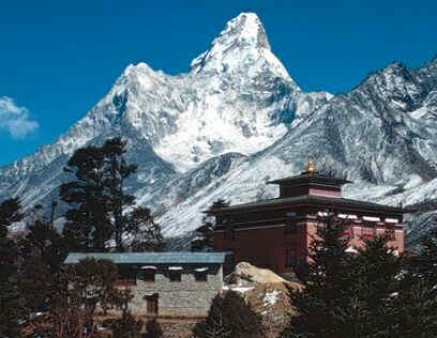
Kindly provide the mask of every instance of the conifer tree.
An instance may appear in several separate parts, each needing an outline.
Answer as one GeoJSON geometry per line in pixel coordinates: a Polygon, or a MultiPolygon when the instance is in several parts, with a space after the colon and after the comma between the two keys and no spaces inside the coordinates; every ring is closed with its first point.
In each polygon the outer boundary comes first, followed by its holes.
{"type": "Polygon", "coordinates": [[[397,327],[397,336],[402,337],[411,337],[413,336],[423,338],[434,337],[437,330],[437,290],[436,286],[437,270],[437,229],[434,223],[434,228],[429,233],[425,234],[421,242],[421,249],[417,257],[405,257],[402,272],[401,285],[399,293],[395,298],[395,305],[398,310],[396,319],[397,327]]]}
{"type": "Polygon", "coordinates": [[[318,235],[311,247],[311,257],[313,261],[310,265],[308,277],[302,290],[291,291],[291,301],[298,312],[297,317],[292,319],[291,328],[284,333],[283,337],[395,337],[397,310],[394,299],[399,290],[399,283],[398,278],[401,272],[401,259],[394,254],[394,249],[387,246],[389,235],[376,236],[368,240],[364,240],[364,247],[360,248],[357,254],[352,256],[346,254],[347,238],[343,237],[344,226],[343,221],[331,215],[327,220],[326,226],[319,228],[318,235]]]}
{"type": "Polygon", "coordinates": [[[437,222],[434,222],[432,230],[428,233],[424,235],[421,241],[420,248],[420,254],[416,259],[412,261],[411,267],[414,271],[424,282],[429,284],[432,288],[434,286],[437,279],[437,222]]]}
{"type": "MultiPolygon", "coordinates": [[[[207,215],[202,218],[202,225],[196,229],[194,234],[194,238],[191,243],[191,251],[213,251],[214,247],[214,232],[215,222],[214,217],[207,215]]],[[[209,210],[217,209],[229,206],[229,202],[228,202],[223,199],[217,199],[209,208],[209,210]]]]}
{"type": "Polygon", "coordinates": [[[311,262],[308,266],[306,279],[302,290],[290,290],[292,303],[298,312],[297,316],[292,319],[291,329],[284,332],[283,337],[336,337],[341,336],[341,319],[343,306],[347,301],[347,291],[350,286],[350,276],[348,272],[350,257],[346,252],[348,240],[343,236],[346,223],[332,214],[318,218],[317,233],[310,246],[310,256],[311,262]]]}
{"type": "Polygon", "coordinates": [[[125,157],[126,151],[126,142],[117,137],[108,140],[100,147],[91,146],[77,150],[67,164],[66,171],[75,174],[75,180],[61,186],[61,199],[71,206],[66,215],[67,222],[64,228],[64,234],[73,249],[105,251],[107,240],[114,239],[117,251],[136,250],[163,250],[164,242],[159,226],[154,220],[149,208],[141,207],[133,207],[135,203],[135,197],[126,192],[126,181],[136,170],[136,165],[127,163],[125,157]],[[130,249],[124,241],[122,235],[129,231],[135,238],[130,249]],[[133,210],[128,212],[128,208],[133,210]]]}
{"type": "Polygon", "coordinates": [[[437,330],[437,293],[435,289],[430,288],[428,284],[423,280],[408,276],[403,285],[399,293],[394,300],[394,305],[397,309],[396,314],[394,336],[399,337],[406,337],[428,338],[435,337],[437,330]]]}
{"type": "Polygon", "coordinates": [[[399,288],[399,282],[398,277],[401,272],[401,260],[395,253],[395,248],[386,246],[390,237],[390,233],[386,233],[364,241],[364,247],[360,248],[358,254],[349,269],[349,273],[352,277],[350,291],[350,297],[355,297],[361,306],[359,307],[361,316],[354,321],[356,328],[350,333],[358,337],[387,337],[392,336],[395,329],[395,322],[397,309],[394,303],[394,296],[398,294],[399,288]]]}
{"type": "Polygon", "coordinates": [[[20,295],[23,304],[29,313],[46,309],[48,300],[54,291],[56,292],[58,285],[58,279],[62,264],[66,254],[62,237],[52,226],[49,220],[43,219],[34,219],[28,227],[28,232],[25,238],[19,242],[20,257],[18,274],[20,295]]]}
{"type": "Polygon", "coordinates": [[[129,176],[136,171],[137,166],[133,164],[128,164],[125,159],[126,147],[126,141],[123,141],[121,138],[118,137],[107,140],[104,144],[102,148],[105,158],[105,183],[107,190],[108,207],[112,216],[113,222],[114,237],[117,250],[124,251],[122,235],[127,229],[126,217],[124,214],[124,210],[135,202],[135,196],[125,193],[125,183],[129,176]]]}
{"type": "Polygon", "coordinates": [[[17,336],[17,321],[22,314],[21,307],[19,303],[19,297],[17,285],[17,277],[16,273],[17,267],[17,249],[15,243],[7,237],[9,228],[12,224],[21,220],[23,216],[20,210],[20,203],[18,199],[9,199],[4,201],[0,205],[0,307],[1,311],[0,320],[0,335],[11,336],[17,336]]]}
{"type": "Polygon", "coordinates": [[[22,220],[24,215],[22,215],[20,202],[18,198],[12,198],[4,201],[0,204],[0,238],[6,238],[8,233],[8,229],[13,223],[18,222],[22,220]]]}
{"type": "Polygon", "coordinates": [[[105,250],[105,242],[111,237],[111,229],[108,211],[108,202],[105,193],[105,158],[103,149],[98,147],[89,146],[77,150],[67,163],[65,171],[74,174],[76,180],[61,185],[60,190],[60,197],[65,203],[69,204],[70,208],[65,215],[66,219],[66,223],[64,227],[64,233],[73,249],[78,249],[85,250],[91,247],[101,251],[105,250]]]}
{"type": "Polygon", "coordinates": [[[257,338],[263,337],[261,321],[260,315],[250,308],[242,296],[232,290],[222,295],[218,295],[214,298],[206,320],[202,323],[196,325],[193,330],[194,337],[199,338],[244,338],[248,337],[257,338]]]}
{"type": "Polygon", "coordinates": [[[155,220],[153,215],[150,209],[146,207],[136,207],[127,215],[127,231],[133,235],[133,240],[130,246],[132,251],[136,252],[155,251],[164,251],[166,244],[164,238],[161,233],[161,229],[159,225],[155,220]]]}

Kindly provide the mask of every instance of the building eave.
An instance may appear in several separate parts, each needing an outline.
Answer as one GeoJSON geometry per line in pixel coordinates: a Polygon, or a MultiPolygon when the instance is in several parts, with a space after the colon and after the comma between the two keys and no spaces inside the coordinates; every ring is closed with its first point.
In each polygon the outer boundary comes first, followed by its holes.
{"type": "Polygon", "coordinates": [[[214,216],[239,213],[259,212],[265,210],[270,210],[281,209],[291,207],[304,207],[318,209],[335,209],[339,208],[356,212],[365,212],[387,214],[395,214],[401,216],[407,213],[412,213],[417,210],[410,208],[403,208],[390,206],[369,202],[364,202],[356,200],[341,198],[332,198],[320,196],[307,195],[305,196],[287,198],[280,198],[258,202],[236,205],[207,211],[208,214],[214,216]]]}
{"type": "Polygon", "coordinates": [[[222,264],[225,258],[225,254],[221,252],[145,252],[123,253],[93,252],[86,253],[82,252],[75,252],[68,255],[64,262],[66,264],[78,264],[82,259],[93,258],[99,260],[110,260],[117,264],[195,264],[222,264]]]}
{"type": "Polygon", "coordinates": [[[280,179],[269,181],[265,184],[286,185],[292,186],[294,185],[304,183],[310,183],[315,184],[319,183],[319,184],[339,186],[346,184],[353,183],[353,182],[346,179],[331,177],[325,175],[317,174],[309,174],[305,173],[300,175],[288,177],[280,179]]]}

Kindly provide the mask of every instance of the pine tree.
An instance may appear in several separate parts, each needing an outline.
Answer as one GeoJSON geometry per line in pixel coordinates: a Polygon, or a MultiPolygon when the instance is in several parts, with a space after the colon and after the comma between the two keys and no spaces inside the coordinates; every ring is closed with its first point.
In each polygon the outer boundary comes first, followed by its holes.
{"type": "Polygon", "coordinates": [[[105,157],[102,148],[90,146],[84,148],[78,149],[68,161],[67,166],[64,170],[75,175],[75,180],[60,186],[60,197],[65,203],[69,204],[70,208],[65,215],[66,219],[66,223],[64,227],[64,233],[73,249],[78,249],[85,250],[91,247],[101,251],[105,251],[105,242],[111,237],[111,226],[108,211],[108,203],[105,193],[105,157]]]}
{"type": "Polygon", "coordinates": [[[437,268],[437,228],[435,227],[429,233],[424,236],[421,242],[421,249],[418,257],[405,257],[402,272],[401,285],[399,293],[395,299],[395,305],[398,310],[396,318],[397,328],[397,336],[402,337],[411,337],[413,336],[423,338],[434,337],[437,330],[437,290],[436,286],[437,268]]]}
{"type": "Polygon", "coordinates": [[[409,276],[404,282],[402,287],[399,293],[394,300],[394,305],[397,309],[396,314],[394,337],[405,337],[430,338],[435,337],[437,330],[437,290],[430,288],[426,281],[409,276]]]}
{"type": "Polygon", "coordinates": [[[125,193],[125,183],[129,176],[136,171],[137,166],[132,164],[128,164],[125,159],[126,147],[126,141],[124,141],[120,138],[114,138],[106,141],[103,146],[102,149],[104,153],[106,166],[105,175],[105,184],[108,190],[107,194],[108,198],[108,206],[111,213],[114,224],[113,225],[114,235],[116,246],[118,251],[124,251],[122,235],[127,229],[126,217],[124,215],[124,209],[133,205],[135,201],[135,196],[125,193]]]}
{"type": "Polygon", "coordinates": [[[291,328],[285,331],[283,337],[341,337],[342,323],[342,311],[348,300],[348,289],[350,285],[350,276],[348,272],[351,258],[346,252],[348,240],[343,236],[346,225],[344,221],[338,218],[333,214],[318,218],[317,234],[310,245],[310,262],[307,268],[307,276],[302,290],[290,290],[291,300],[299,315],[292,318],[291,328]]]}
{"type": "Polygon", "coordinates": [[[396,316],[396,308],[394,304],[394,296],[399,292],[399,282],[397,278],[401,272],[401,259],[394,254],[395,248],[387,247],[390,234],[383,234],[364,241],[364,247],[359,249],[359,253],[350,268],[352,280],[350,292],[354,296],[360,301],[362,317],[354,322],[361,324],[354,332],[355,336],[364,337],[384,337],[393,336],[394,324],[396,316]]]}
{"type": "Polygon", "coordinates": [[[248,337],[257,338],[263,337],[261,321],[260,315],[250,308],[242,296],[235,292],[229,291],[222,295],[218,295],[214,298],[206,320],[202,323],[196,325],[193,330],[194,337],[199,338],[244,338],[248,337]]]}
{"type": "Polygon", "coordinates": [[[61,266],[66,255],[63,244],[63,240],[59,233],[53,228],[51,222],[43,218],[44,219],[33,219],[31,224],[28,227],[28,232],[25,238],[19,242],[20,260],[18,274],[20,295],[21,301],[29,313],[46,309],[48,300],[53,292],[57,289],[58,281],[58,275],[61,270],[61,266]]]}
{"type": "Polygon", "coordinates": [[[1,311],[0,322],[0,335],[11,336],[18,336],[17,331],[17,321],[22,314],[21,307],[19,303],[19,297],[17,285],[17,277],[16,273],[17,267],[17,248],[14,242],[7,237],[9,228],[12,224],[21,220],[23,216],[20,210],[20,203],[18,199],[10,199],[3,201],[0,205],[0,307],[1,311]]]}
{"type": "Polygon", "coordinates": [[[433,287],[437,278],[437,222],[434,222],[432,230],[422,238],[420,246],[420,253],[418,257],[414,260],[411,267],[418,276],[431,286],[433,287]]]}
{"type": "Polygon", "coordinates": [[[309,267],[309,273],[303,289],[298,291],[291,291],[291,301],[298,311],[298,316],[292,319],[292,327],[284,333],[283,337],[395,337],[396,327],[397,309],[395,305],[394,296],[399,292],[399,284],[398,277],[401,272],[401,260],[394,253],[394,249],[387,246],[389,235],[377,236],[369,240],[364,240],[364,247],[359,249],[357,255],[352,256],[346,255],[347,238],[343,237],[344,226],[343,221],[332,215],[327,219],[326,225],[318,229],[318,235],[311,247],[311,257],[313,261],[309,267]]]}
{"type": "MultiPolygon", "coordinates": [[[[202,221],[202,225],[196,229],[194,234],[194,238],[191,243],[191,251],[214,251],[214,232],[215,222],[214,217],[208,215],[203,217],[202,221]]],[[[222,199],[218,199],[210,206],[209,210],[217,209],[229,206],[229,202],[222,199]]]]}
{"type": "Polygon", "coordinates": [[[8,227],[12,225],[13,223],[18,222],[22,220],[24,215],[21,212],[21,207],[20,202],[18,198],[11,198],[13,199],[8,199],[4,201],[0,204],[0,238],[6,238],[8,231],[8,227]]]}
{"type": "Polygon", "coordinates": [[[132,212],[127,212],[135,203],[135,197],[126,192],[126,183],[129,178],[136,170],[136,165],[127,163],[125,158],[126,150],[126,142],[119,138],[113,138],[108,140],[100,147],[88,147],[77,150],[69,161],[66,170],[75,175],[75,180],[61,186],[61,199],[72,207],[66,213],[67,222],[64,228],[65,237],[69,240],[73,249],[84,250],[88,249],[102,251],[106,250],[106,242],[110,239],[114,239],[117,251],[123,251],[129,249],[123,239],[123,233],[132,232],[135,238],[133,250],[163,250],[164,244],[159,225],[154,222],[152,214],[148,208],[135,207],[132,212]]]}
{"type": "Polygon", "coordinates": [[[136,207],[127,215],[127,224],[128,228],[126,230],[133,235],[133,240],[130,246],[131,250],[135,252],[156,251],[164,251],[166,244],[159,225],[155,220],[153,215],[150,209],[146,207],[136,207]]]}

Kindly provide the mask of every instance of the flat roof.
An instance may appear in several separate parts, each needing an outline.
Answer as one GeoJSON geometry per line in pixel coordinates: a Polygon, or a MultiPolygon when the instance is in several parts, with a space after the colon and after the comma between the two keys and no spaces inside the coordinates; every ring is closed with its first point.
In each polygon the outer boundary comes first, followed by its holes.
{"type": "Polygon", "coordinates": [[[86,258],[103,259],[111,260],[117,264],[198,264],[219,264],[224,263],[225,257],[225,252],[145,252],[123,253],[90,252],[89,253],[75,252],[73,253],[69,253],[64,262],[66,264],[74,264],[86,258]]]}

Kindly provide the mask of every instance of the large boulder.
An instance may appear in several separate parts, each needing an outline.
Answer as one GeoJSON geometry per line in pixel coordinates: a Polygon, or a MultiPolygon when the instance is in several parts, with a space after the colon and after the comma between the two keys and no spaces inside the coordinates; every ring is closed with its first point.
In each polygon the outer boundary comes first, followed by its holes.
{"type": "Polygon", "coordinates": [[[262,316],[262,324],[265,337],[278,337],[281,332],[289,325],[290,319],[296,312],[290,301],[289,295],[289,291],[302,288],[302,284],[296,281],[288,281],[268,269],[259,268],[247,262],[238,263],[233,272],[226,277],[225,282],[226,282],[225,291],[232,291],[239,292],[251,307],[251,308],[262,316]]]}

